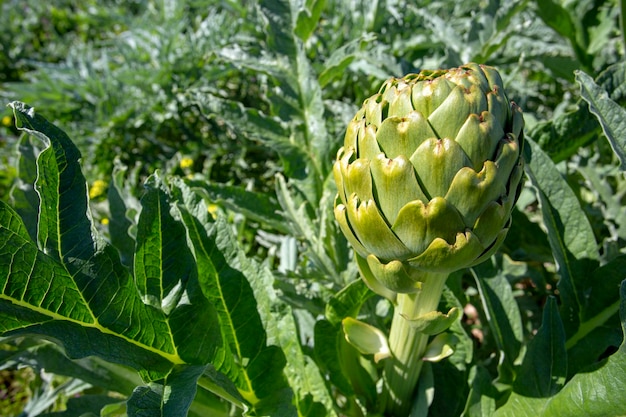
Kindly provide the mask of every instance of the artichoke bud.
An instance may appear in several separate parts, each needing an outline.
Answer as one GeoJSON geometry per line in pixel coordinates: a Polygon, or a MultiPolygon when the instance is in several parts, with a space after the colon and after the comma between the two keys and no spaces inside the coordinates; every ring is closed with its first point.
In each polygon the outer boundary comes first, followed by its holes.
{"type": "Polygon", "coordinates": [[[386,296],[418,291],[425,275],[431,273],[449,273],[482,262],[497,250],[507,233],[511,220],[511,212],[521,190],[523,133],[524,120],[520,108],[507,98],[500,75],[493,67],[471,63],[458,68],[422,72],[387,80],[375,95],[367,99],[347,128],[343,146],[338,152],[333,171],[338,190],[335,206],[335,216],[343,233],[355,250],[362,277],[374,291],[386,296]]]}

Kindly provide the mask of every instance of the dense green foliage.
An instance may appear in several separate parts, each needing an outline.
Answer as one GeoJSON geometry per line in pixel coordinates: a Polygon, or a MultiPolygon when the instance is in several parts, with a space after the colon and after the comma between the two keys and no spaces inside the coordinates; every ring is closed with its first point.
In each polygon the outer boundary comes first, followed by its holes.
{"type": "Polygon", "coordinates": [[[0,96],[9,106],[1,112],[0,144],[0,415],[18,415],[23,404],[26,415],[180,416],[374,416],[380,411],[376,384],[383,366],[346,341],[341,323],[348,316],[384,330],[391,321],[391,305],[360,282],[353,256],[333,217],[332,164],[350,118],[385,79],[429,68],[447,68],[469,62],[488,63],[501,71],[508,94],[525,112],[525,185],[513,214],[513,225],[500,251],[485,263],[450,276],[438,311],[463,311],[446,317],[453,354],[444,360],[425,364],[418,388],[414,416],[601,416],[626,414],[622,388],[626,382],[626,209],[626,65],[624,59],[624,3],[616,0],[550,1],[371,1],[299,0],[74,1],[0,1],[0,96]]]}

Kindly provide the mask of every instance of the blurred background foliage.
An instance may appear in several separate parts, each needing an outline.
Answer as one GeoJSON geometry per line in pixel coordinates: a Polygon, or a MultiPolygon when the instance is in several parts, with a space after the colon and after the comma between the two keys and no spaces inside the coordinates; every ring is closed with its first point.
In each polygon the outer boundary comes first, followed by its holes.
{"type": "MultiPolygon", "coordinates": [[[[285,161],[236,115],[257,113],[279,126],[301,123],[286,109],[299,107],[286,99],[279,107],[280,98],[289,96],[280,73],[281,39],[267,36],[268,24],[256,1],[200,0],[49,0],[0,0],[0,98],[6,103],[15,100],[26,102],[63,130],[78,144],[83,156],[83,170],[92,187],[91,195],[97,215],[107,224],[109,213],[97,206],[112,183],[115,167],[127,167],[136,186],[127,193],[139,196],[143,179],[156,170],[275,196],[275,175],[285,170],[285,161]]],[[[574,70],[583,70],[607,90],[612,99],[623,105],[626,101],[620,77],[605,70],[624,61],[624,37],[618,0],[467,0],[404,1],[394,0],[299,0],[302,11],[296,18],[311,20],[311,26],[298,25],[305,55],[321,88],[325,130],[334,152],[341,144],[345,126],[363,100],[375,92],[384,79],[429,68],[451,67],[472,61],[497,66],[503,77],[510,97],[524,109],[527,135],[537,141],[558,165],[578,197],[591,222],[607,260],[623,251],[626,234],[626,181],[608,144],[601,137],[601,128],[587,110],[574,79],[574,70]]],[[[543,245],[535,232],[540,228],[532,197],[524,194],[519,206],[527,205],[525,216],[518,214],[504,249],[513,260],[524,260],[537,269],[524,273],[530,280],[513,283],[522,306],[526,302],[528,320],[539,320],[537,298],[544,299],[557,279],[548,252],[530,255],[520,248],[543,245]],[[522,298],[531,291],[534,298],[522,298]]],[[[0,108],[0,198],[7,199],[16,177],[13,161],[17,134],[9,109],[0,108]]],[[[0,410],[8,399],[20,402],[13,384],[26,387],[42,379],[29,368],[17,374],[0,373],[0,410]]],[[[265,259],[271,252],[259,227],[237,227],[252,254],[265,259]]],[[[235,225],[247,221],[232,213],[235,225]]]]}
{"type": "MultiPolygon", "coordinates": [[[[142,172],[178,170],[181,157],[193,159],[192,169],[215,181],[242,184],[262,190],[273,182],[273,174],[277,171],[276,156],[254,138],[235,134],[221,114],[204,115],[193,101],[194,92],[207,92],[274,116],[268,97],[277,86],[275,80],[251,66],[237,65],[237,59],[244,54],[259,58],[273,53],[274,45],[267,45],[264,26],[255,1],[194,0],[172,1],[90,1],[56,0],[51,2],[2,0],[0,20],[0,95],[5,101],[18,100],[30,103],[79,141],[90,180],[109,177],[116,156],[128,167],[140,163],[142,172]]],[[[306,55],[317,70],[328,112],[329,140],[339,143],[351,108],[360,104],[385,79],[426,68],[449,67],[472,61],[496,65],[504,75],[511,97],[523,108],[528,120],[545,121],[578,105],[572,71],[578,68],[595,75],[622,57],[617,1],[546,2],[481,0],[404,2],[400,1],[327,1],[314,2],[321,19],[304,40],[306,55]],[[335,58],[343,71],[331,77],[322,70],[335,58]],[[343,48],[352,49],[349,58],[336,53],[343,48]]],[[[14,134],[7,110],[3,111],[3,136],[14,134]]]]}

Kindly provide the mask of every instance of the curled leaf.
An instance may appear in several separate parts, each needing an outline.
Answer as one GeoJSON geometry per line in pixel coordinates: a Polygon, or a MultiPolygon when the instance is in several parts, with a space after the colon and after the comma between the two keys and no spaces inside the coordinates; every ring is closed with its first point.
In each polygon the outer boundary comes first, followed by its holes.
{"type": "Polygon", "coordinates": [[[389,347],[387,339],[383,332],[375,327],[350,317],[346,317],[342,322],[345,335],[347,341],[363,354],[373,354],[375,362],[382,360],[391,356],[391,351],[389,347]]]}
{"type": "Polygon", "coordinates": [[[415,318],[405,317],[409,322],[411,326],[420,332],[429,335],[436,335],[446,330],[457,320],[460,315],[460,309],[454,307],[449,310],[448,314],[437,311],[432,311],[415,318]]]}
{"type": "Polygon", "coordinates": [[[449,333],[442,333],[435,337],[427,347],[426,351],[422,359],[425,361],[434,362],[438,362],[450,356],[454,353],[454,346],[458,340],[453,334],[449,333]]]}

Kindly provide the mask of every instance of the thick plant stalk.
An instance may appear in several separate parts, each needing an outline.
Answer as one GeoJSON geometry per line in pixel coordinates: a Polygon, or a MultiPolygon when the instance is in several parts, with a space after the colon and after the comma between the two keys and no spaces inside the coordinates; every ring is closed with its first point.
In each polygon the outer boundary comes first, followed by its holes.
{"type": "Polygon", "coordinates": [[[437,309],[448,274],[429,273],[422,285],[421,290],[415,293],[398,294],[389,337],[390,348],[393,356],[387,360],[384,370],[384,383],[383,402],[386,416],[408,416],[414,400],[414,393],[423,363],[423,359],[429,336],[411,326],[410,319],[418,317],[437,309]]]}

